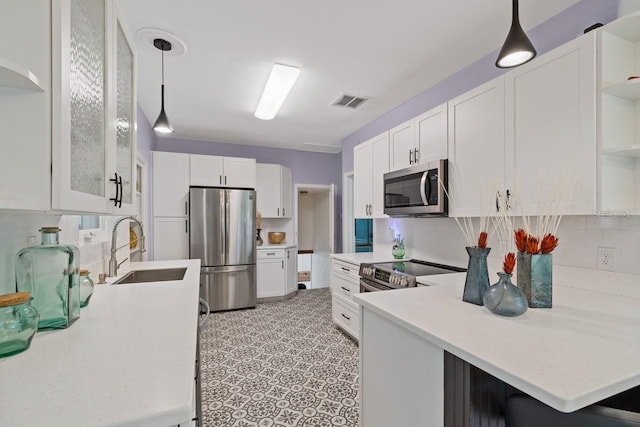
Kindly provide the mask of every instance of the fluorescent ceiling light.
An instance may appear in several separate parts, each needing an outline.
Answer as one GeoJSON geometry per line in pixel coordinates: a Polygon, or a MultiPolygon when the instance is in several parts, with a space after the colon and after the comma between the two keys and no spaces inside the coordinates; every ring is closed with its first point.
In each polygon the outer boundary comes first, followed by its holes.
{"type": "Polygon", "coordinates": [[[300,73],[300,68],[276,63],[272,69],[255,112],[255,117],[264,120],[270,120],[274,118],[296,81],[300,73]]]}

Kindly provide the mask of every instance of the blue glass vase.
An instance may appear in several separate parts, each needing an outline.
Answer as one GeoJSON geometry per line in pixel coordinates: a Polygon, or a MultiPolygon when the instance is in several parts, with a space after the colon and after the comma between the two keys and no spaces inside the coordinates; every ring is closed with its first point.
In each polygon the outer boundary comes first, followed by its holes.
{"type": "Polygon", "coordinates": [[[469,259],[462,301],[478,305],[483,305],[483,296],[489,287],[489,283],[487,261],[487,257],[491,249],[489,248],[466,247],[469,257],[469,259]]]}
{"type": "Polygon", "coordinates": [[[523,314],[527,309],[527,300],[523,292],[517,287],[511,283],[512,274],[498,272],[499,281],[490,287],[483,297],[484,304],[492,313],[504,316],[513,317],[523,314]]]}

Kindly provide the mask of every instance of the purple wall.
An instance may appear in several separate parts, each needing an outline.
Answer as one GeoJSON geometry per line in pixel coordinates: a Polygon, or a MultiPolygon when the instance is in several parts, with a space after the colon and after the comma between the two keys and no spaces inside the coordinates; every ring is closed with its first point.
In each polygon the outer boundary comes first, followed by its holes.
{"type": "MultiPolygon", "coordinates": [[[[353,170],[353,150],[354,146],[414,117],[506,72],[506,70],[499,69],[494,65],[498,49],[404,103],[351,134],[343,139],[342,164],[342,174],[353,170]]],[[[539,55],[551,50],[583,34],[584,29],[598,22],[605,24],[615,19],[617,15],[618,0],[582,0],[527,32],[539,55]]]]}

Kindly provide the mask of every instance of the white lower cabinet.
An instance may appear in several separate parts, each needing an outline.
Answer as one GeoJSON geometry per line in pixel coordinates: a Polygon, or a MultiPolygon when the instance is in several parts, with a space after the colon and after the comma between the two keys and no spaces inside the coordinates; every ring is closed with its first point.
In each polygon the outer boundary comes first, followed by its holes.
{"type": "Polygon", "coordinates": [[[161,217],[155,217],[154,222],[153,238],[154,261],[164,260],[189,259],[189,226],[187,218],[161,217]]]}
{"type": "Polygon", "coordinates": [[[352,297],[359,292],[359,264],[354,264],[340,260],[332,259],[331,264],[331,281],[332,303],[332,318],[335,325],[343,330],[357,340],[360,332],[359,312],[359,306],[354,302],[352,297]]]}
{"type": "Polygon", "coordinates": [[[297,247],[283,249],[258,248],[256,265],[257,271],[257,298],[278,298],[288,296],[297,290],[296,273],[296,267],[297,247]]]}

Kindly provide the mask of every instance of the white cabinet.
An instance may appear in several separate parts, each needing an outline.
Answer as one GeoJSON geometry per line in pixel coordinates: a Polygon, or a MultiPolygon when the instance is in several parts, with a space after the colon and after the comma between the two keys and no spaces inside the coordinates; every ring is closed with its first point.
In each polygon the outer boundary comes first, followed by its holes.
{"type": "Polygon", "coordinates": [[[182,259],[189,258],[189,236],[188,211],[189,181],[189,154],[162,152],[153,152],[153,214],[154,218],[153,243],[155,260],[182,259]]]}
{"type": "Polygon", "coordinates": [[[0,208],[45,211],[51,210],[116,214],[135,214],[135,127],[136,115],[135,48],[120,16],[114,0],[64,0],[53,2],[26,0],[11,5],[11,12],[0,17],[0,34],[4,40],[14,40],[0,46],[0,115],[3,119],[0,128],[0,140],[11,142],[0,162],[0,208]]]}
{"type": "Polygon", "coordinates": [[[154,217],[154,236],[153,240],[154,256],[154,260],[164,260],[189,259],[188,218],[184,217],[154,217]]]}
{"type": "Polygon", "coordinates": [[[290,169],[280,165],[274,164],[257,164],[256,169],[257,183],[256,181],[257,203],[257,211],[260,212],[263,218],[290,218],[292,214],[292,178],[290,169]]]}
{"type": "Polygon", "coordinates": [[[202,155],[190,154],[190,184],[194,186],[226,187],[241,188],[255,188],[256,184],[256,164],[255,159],[226,157],[202,155]]]}
{"type": "Polygon", "coordinates": [[[598,210],[604,213],[618,215],[637,215],[640,211],[640,79],[627,80],[631,76],[640,76],[640,15],[634,14],[625,16],[601,28],[598,37],[598,62],[601,74],[598,84],[597,103],[597,110],[601,125],[598,136],[598,176],[597,203],[598,210]]]}
{"type": "Polygon", "coordinates": [[[596,132],[595,107],[596,81],[595,50],[596,32],[591,32],[567,43],[505,74],[506,124],[505,144],[506,150],[505,167],[507,184],[512,190],[511,205],[515,213],[540,214],[540,204],[549,204],[555,191],[563,195],[554,208],[565,214],[593,215],[595,206],[596,132]]]}
{"type": "Polygon", "coordinates": [[[52,3],[52,208],[59,210],[121,214],[135,214],[134,200],[136,147],[135,132],[136,110],[136,88],[135,47],[113,0],[72,1],[62,0],[52,3]]]}
{"type": "Polygon", "coordinates": [[[447,103],[444,103],[390,130],[390,170],[396,170],[416,164],[429,162],[447,158],[447,103]]]}
{"type": "Polygon", "coordinates": [[[415,138],[414,123],[412,119],[404,123],[393,128],[389,132],[390,162],[390,171],[407,167],[417,162],[416,159],[416,150],[414,136],[415,138]]]}
{"type": "Polygon", "coordinates": [[[341,260],[331,259],[331,281],[330,285],[332,294],[332,317],[334,324],[342,329],[357,340],[359,336],[360,327],[359,318],[360,308],[353,300],[353,295],[359,293],[359,264],[350,263],[341,260]]]}
{"type": "Polygon", "coordinates": [[[413,126],[415,133],[415,147],[414,162],[424,163],[446,159],[448,154],[448,120],[447,102],[440,105],[422,114],[413,119],[413,126]]]}
{"type": "Polygon", "coordinates": [[[279,248],[258,248],[256,264],[257,272],[257,298],[280,298],[291,295],[297,290],[297,270],[296,265],[297,251],[297,247],[283,249],[279,248]]]}
{"type": "Polygon", "coordinates": [[[449,206],[450,216],[479,216],[481,212],[480,204],[482,195],[491,196],[485,189],[491,183],[497,188],[504,188],[505,147],[504,140],[504,122],[505,118],[504,103],[504,75],[475,88],[468,92],[448,102],[449,142],[448,146],[449,174],[449,192],[451,198],[449,206]]]}
{"type": "Polygon", "coordinates": [[[188,217],[189,178],[190,174],[189,154],[164,152],[153,152],[153,215],[157,217],[188,217]]]}
{"type": "Polygon", "coordinates": [[[383,175],[389,171],[389,133],[386,132],[358,145],[354,149],[354,218],[370,218],[370,217],[381,218],[386,217],[383,212],[384,210],[384,198],[383,175]]]}

